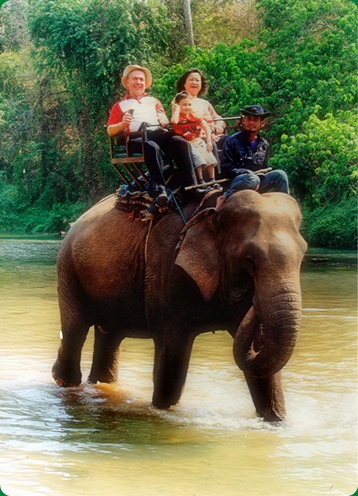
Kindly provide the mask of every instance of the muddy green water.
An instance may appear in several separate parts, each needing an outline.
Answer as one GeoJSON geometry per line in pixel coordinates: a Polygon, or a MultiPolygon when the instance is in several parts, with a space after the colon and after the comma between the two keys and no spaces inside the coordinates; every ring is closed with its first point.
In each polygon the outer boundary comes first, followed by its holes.
{"type": "MultiPolygon", "coordinates": [[[[55,261],[59,240],[0,239],[0,487],[7,496],[98,496],[261,496],[352,495],[357,487],[357,402],[356,267],[345,266],[356,260],[353,254],[311,253],[302,274],[304,309],[301,333],[293,357],[282,373],[288,413],[286,422],[280,427],[270,426],[257,419],[242,375],[232,359],[232,339],[225,332],[203,335],[196,340],[185,390],[179,405],[166,412],[151,409],[153,342],[145,340],[125,340],[122,347],[119,385],[89,385],[67,390],[59,389],[52,381],[51,370],[59,344],[59,315],[57,306],[55,261]]],[[[91,331],[83,353],[82,367],[84,378],[89,372],[93,340],[91,331]]]]}

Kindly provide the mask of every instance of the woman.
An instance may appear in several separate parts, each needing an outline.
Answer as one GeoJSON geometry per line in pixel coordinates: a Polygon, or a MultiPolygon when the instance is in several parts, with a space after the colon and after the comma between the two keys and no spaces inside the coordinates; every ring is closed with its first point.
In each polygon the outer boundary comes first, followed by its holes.
{"type": "Polygon", "coordinates": [[[218,142],[225,130],[225,121],[215,120],[216,119],[220,119],[220,115],[217,114],[210,102],[200,97],[206,94],[208,88],[208,84],[202,72],[197,68],[191,68],[184,73],[177,82],[177,91],[180,92],[184,90],[188,92],[192,98],[192,111],[198,116],[209,122],[212,132],[212,141],[218,142]]]}

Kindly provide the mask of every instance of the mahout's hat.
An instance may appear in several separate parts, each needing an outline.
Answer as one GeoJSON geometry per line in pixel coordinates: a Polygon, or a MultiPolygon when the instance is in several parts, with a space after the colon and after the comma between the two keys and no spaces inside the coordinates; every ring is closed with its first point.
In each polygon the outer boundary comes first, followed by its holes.
{"type": "Polygon", "coordinates": [[[129,65],[124,69],[121,80],[122,84],[125,89],[128,89],[126,83],[127,78],[130,73],[135,70],[139,70],[143,72],[145,74],[146,82],[146,89],[148,89],[152,84],[152,76],[150,71],[146,68],[144,68],[138,65],[129,65]]]}
{"type": "Polygon", "coordinates": [[[252,105],[244,108],[245,109],[240,109],[240,113],[241,111],[243,115],[248,115],[259,116],[263,119],[271,115],[271,112],[265,112],[261,106],[259,105],[252,105]]]}

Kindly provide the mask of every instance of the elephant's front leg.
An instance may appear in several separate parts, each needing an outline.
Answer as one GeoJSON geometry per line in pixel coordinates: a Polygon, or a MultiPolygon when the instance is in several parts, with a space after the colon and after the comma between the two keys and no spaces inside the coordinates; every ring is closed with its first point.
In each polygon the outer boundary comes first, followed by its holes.
{"type": "Polygon", "coordinates": [[[118,378],[118,369],[119,347],[122,337],[120,337],[114,332],[107,331],[98,325],[95,325],[95,336],[93,358],[91,370],[88,379],[88,381],[94,384],[98,382],[111,383],[116,382],[118,378]]]}
{"type": "Polygon", "coordinates": [[[272,376],[263,378],[255,378],[245,373],[245,377],[254,403],[256,410],[258,416],[263,418],[265,421],[274,422],[284,420],[286,414],[284,397],[281,382],[281,371],[272,376]]]}
{"type": "Polygon", "coordinates": [[[164,409],[176,404],[179,400],[184,386],[188,370],[190,357],[194,339],[193,336],[167,336],[164,338],[158,338],[154,339],[155,345],[154,378],[153,406],[164,409]]]}

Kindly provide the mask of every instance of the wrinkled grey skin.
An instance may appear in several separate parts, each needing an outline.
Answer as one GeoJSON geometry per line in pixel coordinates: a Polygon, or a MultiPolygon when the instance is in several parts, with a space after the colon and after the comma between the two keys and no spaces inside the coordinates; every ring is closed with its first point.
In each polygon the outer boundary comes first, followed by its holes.
{"type": "MultiPolygon", "coordinates": [[[[165,409],[178,402],[185,383],[193,341],[202,332],[226,329],[234,338],[234,359],[244,373],[258,415],[269,421],[283,420],[285,407],[279,373],[292,355],[300,325],[301,313],[300,267],[307,246],[299,232],[301,215],[295,199],[282,193],[259,194],[249,190],[239,192],[228,198],[221,209],[207,208],[215,200],[211,198],[183,229],[183,221],[177,212],[161,217],[150,229],[148,224],[137,221],[130,222],[126,213],[114,207],[114,196],[108,197],[93,207],[75,222],[65,237],[58,258],[58,285],[62,338],[57,360],[53,368],[53,376],[59,386],[75,386],[81,383],[80,360],[81,352],[89,327],[95,325],[95,340],[93,360],[89,382],[116,382],[120,343],[126,337],[154,338],[155,348],[153,406],[165,409]]],[[[195,205],[186,205],[184,212],[188,219],[194,213],[195,205]]]]}

